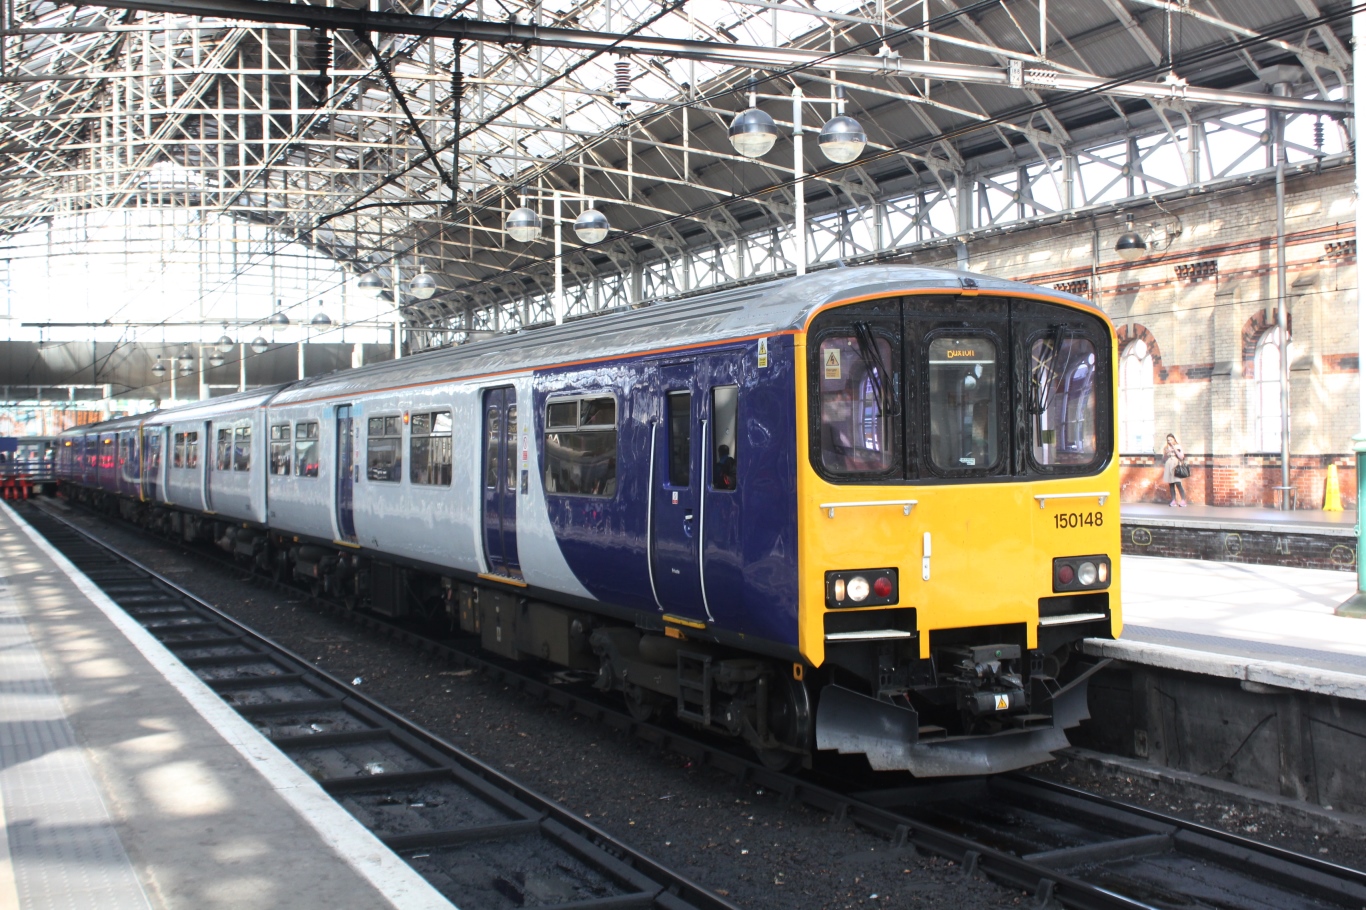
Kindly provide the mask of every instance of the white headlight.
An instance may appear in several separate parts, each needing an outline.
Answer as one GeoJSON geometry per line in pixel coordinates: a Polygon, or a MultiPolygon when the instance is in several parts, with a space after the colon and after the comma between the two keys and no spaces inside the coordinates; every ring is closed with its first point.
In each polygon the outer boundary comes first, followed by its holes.
{"type": "Polygon", "coordinates": [[[846,588],[849,599],[855,602],[862,602],[868,598],[870,591],[870,586],[868,581],[862,576],[856,576],[848,580],[846,588]]]}
{"type": "Polygon", "coordinates": [[[1097,576],[1097,572],[1095,564],[1090,562],[1082,562],[1078,568],[1077,578],[1079,583],[1084,586],[1091,586],[1096,582],[1097,576]]]}

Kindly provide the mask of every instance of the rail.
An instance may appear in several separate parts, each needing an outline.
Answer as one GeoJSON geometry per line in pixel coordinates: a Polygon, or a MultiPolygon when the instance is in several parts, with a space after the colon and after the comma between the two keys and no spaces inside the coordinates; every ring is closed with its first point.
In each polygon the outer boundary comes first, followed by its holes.
{"type": "MultiPolygon", "coordinates": [[[[1236,906],[1270,910],[1321,910],[1325,907],[1366,908],[1366,873],[1312,857],[1023,774],[920,782],[904,776],[905,786],[865,790],[866,785],[885,782],[887,775],[861,780],[842,771],[840,779],[778,773],[738,753],[735,743],[709,741],[653,724],[640,722],[604,702],[603,695],[588,687],[546,684],[509,666],[445,642],[439,642],[387,621],[314,596],[313,602],[356,625],[464,667],[477,668],[505,685],[704,765],[885,836],[897,847],[909,846],[962,863],[966,874],[982,874],[1005,885],[1033,893],[1041,906],[1059,906],[1081,910],[1152,910],[1157,906],[1236,906]]],[[[226,565],[232,562],[211,551],[179,548],[226,565]]],[[[256,582],[298,594],[299,588],[257,576],[256,582]]]]}

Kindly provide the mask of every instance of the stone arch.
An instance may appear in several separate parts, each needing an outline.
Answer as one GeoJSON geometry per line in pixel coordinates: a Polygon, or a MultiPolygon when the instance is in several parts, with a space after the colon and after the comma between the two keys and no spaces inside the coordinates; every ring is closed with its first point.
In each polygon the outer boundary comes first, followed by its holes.
{"type": "Polygon", "coordinates": [[[1117,330],[1118,348],[1121,358],[1125,349],[1130,342],[1137,340],[1144,341],[1152,358],[1154,373],[1154,385],[1167,383],[1169,371],[1164,365],[1161,350],[1156,339],[1148,328],[1138,323],[1120,326],[1117,330]]]}
{"type": "Polygon", "coordinates": [[[1259,342],[1267,330],[1275,328],[1276,324],[1274,318],[1269,318],[1267,309],[1260,309],[1244,323],[1241,333],[1242,373],[1243,378],[1250,379],[1254,378],[1255,372],[1254,362],[1259,342]]]}

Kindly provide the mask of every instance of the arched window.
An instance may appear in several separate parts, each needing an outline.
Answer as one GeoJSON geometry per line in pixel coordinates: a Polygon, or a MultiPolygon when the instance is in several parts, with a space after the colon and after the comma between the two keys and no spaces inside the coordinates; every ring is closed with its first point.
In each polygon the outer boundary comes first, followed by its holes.
{"type": "Polygon", "coordinates": [[[1127,345],[1121,356],[1120,369],[1120,422],[1121,452],[1154,452],[1154,366],[1152,354],[1146,342],[1140,338],[1127,345]]]}
{"type": "Polygon", "coordinates": [[[1254,445],[1259,452],[1278,452],[1281,447],[1281,337],[1279,327],[1273,327],[1262,334],[1257,343],[1254,358],[1254,379],[1251,400],[1253,423],[1254,445]]]}

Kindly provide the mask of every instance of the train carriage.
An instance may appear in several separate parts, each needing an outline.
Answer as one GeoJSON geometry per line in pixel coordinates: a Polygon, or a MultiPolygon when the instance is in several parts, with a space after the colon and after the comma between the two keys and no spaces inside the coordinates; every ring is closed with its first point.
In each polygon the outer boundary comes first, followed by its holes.
{"type": "Polygon", "coordinates": [[[785,766],[822,749],[866,755],[872,767],[935,775],[1005,770],[1046,760],[1085,713],[1086,668],[1076,647],[1083,638],[1118,635],[1118,468],[1114,453],[1115,336],[1106,319],[1084,300],[1025,285],[957,272],[892,267],[839,269],[491,340],[157,414],[170,435],[201,427],[202,500],[177,493],[176,468],[168,471],[165,500],[191,525],[257,566],[390,615],[419,615],[476,633],[490,651],[596,671],[601,688],[619,690],[639,718],[665,712],[707,729],[744,738],[770,763],[785,766]],[[236,471],[240,430],[248,432],[247,468],[236,471]],[[244,511],[224,513],[228,489],[244,511]]]}

